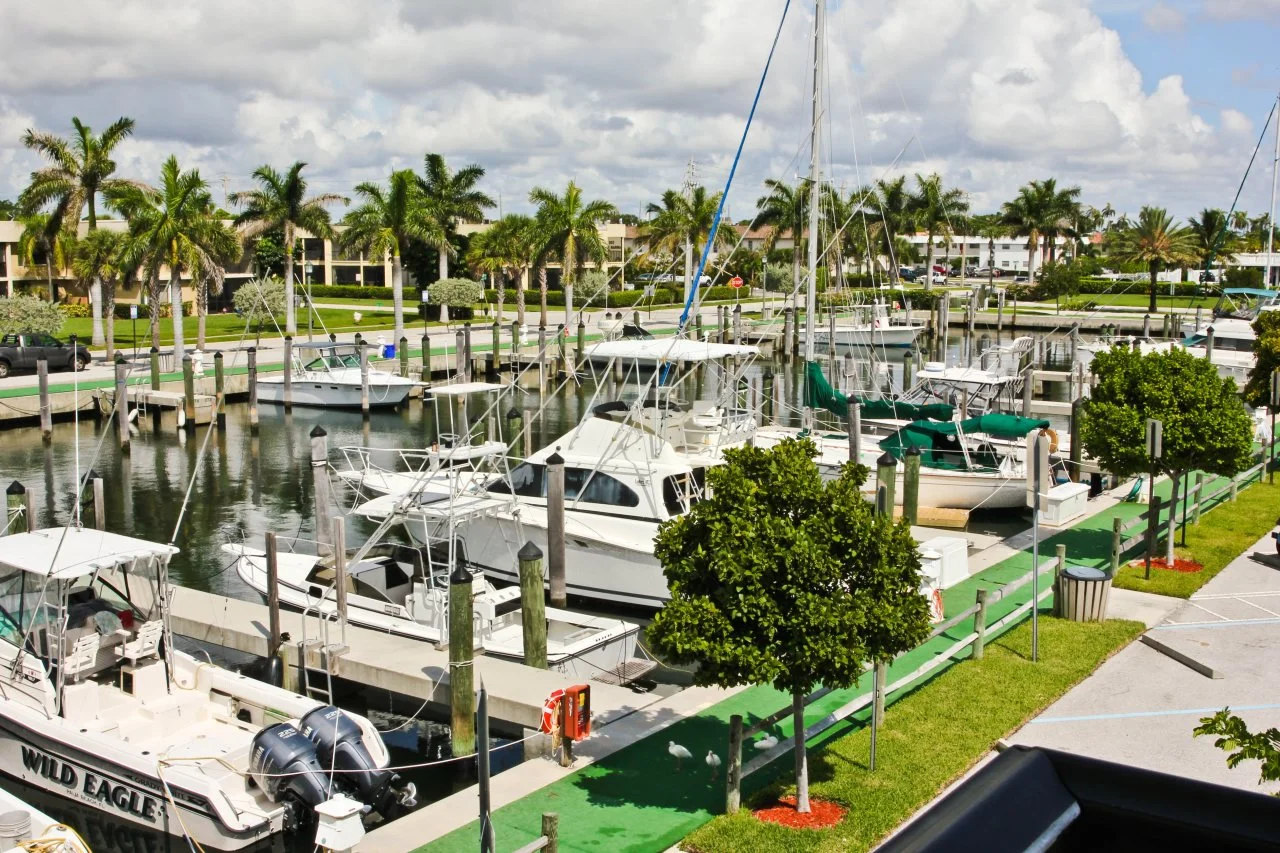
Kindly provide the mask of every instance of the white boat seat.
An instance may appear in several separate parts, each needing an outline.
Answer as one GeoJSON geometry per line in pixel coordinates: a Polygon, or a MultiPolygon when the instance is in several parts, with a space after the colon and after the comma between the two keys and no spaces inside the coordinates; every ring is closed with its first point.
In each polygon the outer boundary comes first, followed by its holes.
{"type": "Polygon", "coordinates": [[[144,622],[138,630],[134,639],[116,648],[117,656],[136,664],[138,660],[154,655],[158,652],[158,646],[163,630],[163,623],[159,620],[144,622]]]}
{"type": "Polygon", "coordinates": [[[70,652],[63,661],[63,671],[67,679],[73,683],[94,670],[100,645],[100,636],[95,631],[77,638],[70,652]]]}

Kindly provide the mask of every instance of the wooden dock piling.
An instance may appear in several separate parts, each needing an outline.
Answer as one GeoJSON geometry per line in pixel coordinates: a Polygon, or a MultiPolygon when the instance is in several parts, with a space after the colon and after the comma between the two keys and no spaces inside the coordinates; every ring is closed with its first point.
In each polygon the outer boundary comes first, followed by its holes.
{"type": "Polygon", "coordinates": [[[91,470],[89,474],[94,515],[94,528],[100,531],[106,531],[105,497],[104,480],[91,470]]]}
{"type": "Polygon", "coordinates": [[[23,517],[27,509],[27,490],[19,481],[13,480],[6,489],[6,511],[5,524],[1,533],[5,535],[10,535],[25,531],[28,525],[23,523],[23,517]]]}
{"type": "Polygon", "coordinates": [[[117,352],[115,364],[115,389],[114,412],[116,420],[116,432],[119,446],[122,453],[127,455],[130,450],[127,380],[127,369],[123,356],[117,352]]]}
{"type": "Polygon", "coordinates": [[[256,347],[250,346],[247,352],[248,413],[250,429],[251,433],[257,433],[259,426],[257,375],[257,354],[256,347]]]}
{"type": "Polygon", "coordinates": [[[369,361],[368,344],[362,340],[358,343],[361,378],[361,413],[366,420],[370,415],[369,361]]]}
{"type": "Polygon", "coordinates": [[[183,392],[183,428],[188,432],[194,432],[196,423],[194,369],[192,358],[189,354],[182,356],[183,392]]]}
{"type": "Polygon", "coordinates": [[[547,460],[548,483],[547,500],[549,563],[549,582],[551,606],[561,608],[567,607],[565,571],[565,488],[564,459],[556,450],[547,460]]]}
{"type": "MultiPolygon", "coordinates": [[[[425,331],[421,338],[421,381],[425,383],[429,383],[431,379],[431,359],[429,335],[425,331]]],[[[428,395],[424,392],[421,398],[425,403],[428,395]]]]}
{"type": "Polygon", "coordinates": [[[49,394],[48,371],[48,363],[46,359],[39,359],[37,363],[39,402],[39,416],[42,439],[47,445],[52,439],[52,414],[49,394]]]}
{"type": "Polygon", "coordinates": [[[452,752],[455,757],[475,753],[473,647],[472,574],[459,562],[450,574],[449,601],[449,683],[450,688],[452,752]]]}
{"type": "Polygon", "coordinates": [[[225,427],[226,422],[225,407],[225,385],[224,356],[221,350],[215,352],[214,358],[215,376],[215,400],[216,422],[219,427],[225,427]]]}
{"type": "Polygon", "coordinates": [[[532,541],[527,541],[518,553],[522,609],[521,614],[524,648],[524,665],[540,669],[547,669],[547,645],[545,607],[542,569],[543,553],[532,541]]]}
{"type": "Polygon", "coordinates": [[[287,412],[291,411],[293,402],[292,385],[293,364],[292,353],[292,337],[287,335],[283,339],[284,352],[283,357],[283,388],[284,410],[287,412]]]}
{"type": "Polygon", "coordinates": [[[278,573],[278,546],[275,532],[269,531],[265,534],[264,548],[265,552],[268,616],[269,620],[268,639],[268,657],[276,655],[282,643],[278,573]]]}
{"type": "Polygon", "coordinates": [[[892,518],[893,508],[895,503],[896,473],[897,460],[886,450],[877,461],[877,487],[885,489],[887,498],[886,511],[892,518]]]}
{"type": "Polygon", "coordinates": [[[920,481],[921,453],[919,448],[913,446],[907,450],[904,456],[904,471],[903,516],[911,526],[918,523],[919,490],[920,481]]]}
{"type": "Polygon", "coordinates": [[[327,432],[318,423],[310,432],[310,459],[314,488],[314,520],[317,543],[321,545],[320,554],[324,554],[324,547],[331,544],[330,530],[327,521],[332,504],[331,485],[328,474],[328,455],[327,432]]]}
{"type": "Polygon", "coordinates": [[[400,368],[400,377],[407,378],[409,374],[409,357],[407,337],[402,335],[399,340],[398,345],[398,352],[400,368]]]}
{"type": "Polygon", "coordinates": [[[150,380],[151,390],[156,391],[160,390],[161,382],[160,357],[158,349],[154,346],[150,348],[149,354],[150,380]]]}

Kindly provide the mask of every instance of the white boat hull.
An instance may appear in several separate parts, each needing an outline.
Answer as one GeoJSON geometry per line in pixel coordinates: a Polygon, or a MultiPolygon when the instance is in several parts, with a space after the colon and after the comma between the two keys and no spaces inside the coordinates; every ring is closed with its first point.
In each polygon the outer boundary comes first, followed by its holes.
{"type": "MultiPolygon", "coordinates": [[[[292,382],[292,405],[299,406],[333,408],[361,408],[362,389],[360,384],[336,383],[332,381],[320,381],[294,378],[292,382]]],[[[399,406],[406,400],[414,382],[393,377],[397,382],[376,382],[371,379],[369,390],[369,408],[382,408],[399,406]]],[[[258,389],[259,403],[285,404],[283,376],[259,378],[258,389]]]]}
{"type": "MultiPolygon", "coordinates": [[[[891,326],[874,328],[865,325],[855,326],[837,326],[834,333],[837,346],[886,348],[907,347],[913,345],[917,336],[924,330],[924,326],[891,326]]],[[[829,345],[831,338],[830,328],[816,328],[814,334],[815,346],[829,345]]]]}

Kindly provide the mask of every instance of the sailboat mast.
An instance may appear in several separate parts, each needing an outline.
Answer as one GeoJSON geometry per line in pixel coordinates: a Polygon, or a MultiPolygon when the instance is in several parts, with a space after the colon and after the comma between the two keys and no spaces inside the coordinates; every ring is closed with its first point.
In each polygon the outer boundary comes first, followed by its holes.
{"type": "Polygon", "coordinates": [[[809,169],[808,274],[808,284],[806,296],[805,341],[805,361],[812,362],[815,356],[816,290],[816,275],[818,260],[820,209],[820,123],[822,115],[822,91],[824,50],[825,0],[816,0],[815,9],[814,67],[812,101],[811,142],[811,152],[809,169]]]}
{"type": "Polygon", "coordinates": [[[1273,175],[1268,222],[1267,246],[1263,287],[1268,288],[1272,287],[1271,278],[1273,265],[1272,260],[1272,255],[1275,225],[1276,198],[1277,188],[1277,172],[1280,168],[1280,94],[1277,98],[1275,153],[1273,159],[1273,175]]]}

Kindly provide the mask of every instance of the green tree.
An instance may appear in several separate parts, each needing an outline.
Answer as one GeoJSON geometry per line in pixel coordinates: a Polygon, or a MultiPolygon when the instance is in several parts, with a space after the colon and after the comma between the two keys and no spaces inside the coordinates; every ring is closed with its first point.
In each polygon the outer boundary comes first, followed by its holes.
{"type": "Polygon", "coordinates": [[[882,252],[889,260],[891,278],[895,281],[899,280],[898,269],[902,264],[915,260],[915,252],[905,234],[916,229],[910,205],[910,193],[906,186],[906,176],[890,180],[880,179],[873,186],[867,203],[869,216],[868,223],[875,252],[882,252]]]}
{"type": "Polygon", "coordinates": [[[0,221],[6,221],[16,219],[19,213],[19,206],[16,202],[4,199],[0,199],[0,221]]]}
{"type": "Polygon", "coordinates": [[[468,253],[468,260],[473,269],[485,271],[494,275],[499,301],[499,316],[501,316],[505,287],[502,278],[508,277],[516,291],[517,321],[523,325],[525,321],[525,301],[524,276],[534,262],[537,251],[537,236],[536,223],[531,217],[519,214],[508,214],[488,229],[473,236],[468,253]]]}
{"type": "MultiPolygon", "coordinates": [[[[489,196],[474,187],[485,174],[484,167],[473,164],[454,172],[448,167],[442,155],[428,152],[424,159],[424,174],[417,179],[430,213],[449,241],[456,237],[456,226],[460,220],[481,221],[484,217],[484,209],[494,207],[495,203],[489,196]]],[[[439,280],[447,279],[449,274],[448,257],[454,250],[450,241],[443,246],[439,246],[439,280]]]]}
{"type": "Polygon", "coordinates": [[[60,331],[65,318],[58,306],[38,297],[22,295],[0,298],[0,336],[9,334],[30,332],[56,335],[60,331]]]}
{"type": "Polygon", "coordinates": [[[85,238],[77,243],[71,265],[72,272],[79,281],[86,283],[98,282],[106,321],[105,339],[107,361],[114,360],[114,311],[116,286],[119,275],[120,252],[126,236],[120,233],[99,229],[88,233],[85,238]]]}
{"type": "MultiPolygon", "coordinates": [[[[1084,405],[1080,433],[1086,452],[1099,461],[1103,469],[1123,477],[1150,473],[1153,465],[1146,455],[1145,436],[1147,418],[1162,421],[1162,455],[1156,467],[1171,477],[1173,484],[1172,504],[1177,505],[1180,477],[1193,470],[1230,477],[1247,467],[1252,450],[1252,423],[1236,392],[1234,379],[1220,377],[1213,363],[1180,350],[1142,354],[1121,346],[1095,355],[1091,368],[1098,381],[1084,405]]],[[[1172,552],[1174,513],[1170,515],[1169,547],[1172,552]]]]}
{"type": "Polygon", "coordinates": [[[233,193],[228,199],[243,209],[234,221],[246,238],[256,237],[271,229],[281,229],[284,254],[284,278],[286,294],[286,335],[297,334],[295,287],[293,269],[297,232],[301,229],[318,238],[332,238],[334,234],[329,211],[326,206],[338,202],[349,204],[349,198],[331,192],[307,197],[307,181],[301,174],[307,163],[298,161],[282,174],[269,165],[259,166],[252,175],[259,188],[233,193]]]}
{"type": "MultiPolygon", "coordinates": [[[[573,284],[578,273],[589,259],[602,266],[607,257],[607,247],[598,227],[619,213],[612,203],[602,200],[584,202],[581,189],[571,180],[562,196],[542,187],[535,187],[530,194],[530,201],[538,206],[535,218],[538,237],[540,266],[544,271],[546,261],[552,257],[560,261],[562,272],[562,286],[564,291],[566,326],[572,323],[573,301],[573,284]]],[[[539,282],[542,293],[542,324],[546,323],[545,277],[539,282]]]]}
{"type": "Polygon", "coordinates": [[[694,505],[690,512],[660,525],[654,551],[664,568],[672,597],[650,625],[649,637],[658,653],[675,663],[699,665],[693,677],[697,684],[728,686],[767,683],[793,696],[798,810],[809,810],[803,715],[803,698],[818,684],[845,688],[855,683],[870,661],[886,661],[923,641],[929,632],[928,605],[920,590],[920,563],[908,525],[877,515],[859,491],[868,469],[849,463],[834,481],[824,482],[815,464],[816,446],[806,439],[784,442],[768,451],[749,446],[725,451],[725,464],[707,471],[711,497],[694,505]]]}
{"type": "Polygon", "coordinates": [[[660,204],[648,203],[646,211],[653,216],[644,228],[650,250],[665,253],[674,257],[682,246],[685,253],[685,277],[684,300],[688,300],[693,285],[694,257],[700,257],[707,239],[713,240],[713,249],[731,251],[738,235],[728,223],[723,221],[712,236],[710,232],[721,197],[720,193],[709,195],[705,187],[695,185],[687,195],[675,190],[665,190],[660,204]]]}
{"type": "Polygon", "coordinates": [[[287,300],[285,282],[280,278],[270,277],[268,278],[255,278],[243,283],[237,288],[232,297],[233,305],[237,313],[248,323],[253,323],[259,331],[264,320],[275,320],[285,313],[287,300]]]}
{"type": "Polygon", "coordinates": [[[1158,274],[1163,269],[1197,261],[1196,238],[1190,228],[1176,226],[1170,214],[1163,208],[1143,206],[1136,222],[1109,235],[1107,250],[1110,256],[1118,261],[1145,264],[1149,273],[1149,312],[1154,313],[1158,310],[1158,274]]]}
{"type": "Polygon", "coordinates": [[[1230,230],[1226,213],[1219,209],[1202,209],[1199,218],[1191,218],[1188,222],[1188,227],[1194,239],[1198,267],[1205,268],[1216,259],[1224,263],[1231,263],[1242,244],[1241,238],[1230,230]]]}
{"type": "Polygon", "coordinates": [[[416,175],[408,169],[393,171],[385,188],[372,182],[362,183],[355,187],[355,193],[363,199],[363,204],[347,213],[343,220],[348,229],[340,237],[340,245],[347,250],[359,250],[375,256],[391,255],[393,268],[392,291],[395,322],[393,340],[398,341],[404,334],[403,285],[402,253],[410,241],[418,241],[447,252],[448,236],[431,215],[416,175]]]}
{"type": "Polygon", "coordinates": [[[576,284],[577,295],[582,301],[584,307],[589,304],[603,305],[607,307],[607,297],[611,276],[603,269],[590,269],[582,272],[576,284]]]}
{"type": "Polygon", "coordinates": [[[39,258],[45,265],[50,303],[58,302],[58,292],[53,273],[55,264],[60,271],[65,269],[74,247],[74,237],[67,231],[52,227],[52,216],[46,213],[33,213],[20,216],[19,222],[24,226],[17,245],[19,258],[25,267],[35,266],[39,258]]]}
{"type": "Polygon", "coordinates": [[[1007,227],[999,214],[981,214],[970,218],[971,229],[975,235],[985,239],[987,243],[987,255],[985,260],[979,263],[987,267],[987,290],[994,289],[994,279],[996,274],[995,253],[995,240],[1007,236],[1007,227]]]}
{"type": "MultiPolygon", "coordinates": [[[[52,205],[49,223],[50,231],[66,231],[76,235],[82,212],[87,207],[89,233],[97,229],[96,206],[99,193],[110,206],[113,198],[134,184],[130,181],[113,178],[116,168],[112,153],[116,146],[133,133],[135,121],[122,116],[96,137],[89,127],[73,116],[74,135],[68,140],[49,133],[28,129],[22,137],[23,144],[49,161],[50,165],[31,173],[30,183],[20,196],[20,205],[31,213],[52,205]]],[[[89,288],[92,310],[92,344],[101,346],[104,342],[101,283],[96,277],[89,288]]]]}
{"type": "Polygon", "coordinates": [[[253,244],[253,266],[259,276],[266,277],[278,278],[283,285],[286,256],[283,240],[283,231],[279,229],[271,229],[256,239],[253,244]]]}
{"type": "Polygon", "coordinates": [[[442,306],[442,319],[447,320],[447,308],[455,308],[471,309],[484,299],[483,286],[480,282],[467,279],[448,278],[438,280],[428,286],[431,304],[442,306]]]}
{"type": "Polygon", "coordinates": [[[1055,300],[1055,309],[1060,311],[1061,299],[1076,295],[1079,291],[1080,277],[1078,266],[1074,261],[1055,261],[1047,264],[1042,268],[1039,283],[1035,289],[1038,294],[1037,298],[1042,298],[1052,294],[1055,300]]]}
{"type": "Polygon", "coordinates": [[[1215,736],[1215,747],[1230,752],[1226,760],[1229,769],[1234,769],[1247,759],[1261,762],[1259,784],[1280,781],[1280,729],[1275,727],[1252,733],[1244,720],[1230,712],[1230,707],[1221,710],[1211,717],[1200,718],[1200,725],[1193,730],[1194,736],[1215,736]]]}
{"type": "Polygon", "coordinates": [[[943,186],[941,177],[937,173],[927,176],[915,175],[917,189],[907,199],[907,211],[915,222],[916,227],[925,231],[928,237],[927,250],[925,290],[931,289],[931,275],[934,264],[934,238],[938,235],[949,237],[955,233],[952,220],[957,215],[966,213],[969,207],[962,191],[954,188],[948,189],[943,186]]]}
{"type": "Polygon", "coordinates": [[[757,222],[770,229],[763,246],[766,255],[774,251],[780,239],[790,235],[793,243],[789,259],[792,271],[792,289],[794,294],[799,294],[801,283],[801,255],[803,251],[803,239],[806,231],[810,190],[807,182],[801,182],[793,186],[779,180],[769,179],[764,182],[768,194],[757,199],[757,222]]]}
{"type": "Polygon", "coordinates": [[[1254,348],[1256,359],[1243,392],[1244,400],[1253,407],[1271,406],[1271,377],[1274,371],[1280,370],[1280,311],[1261,311],[1252,324],[1256,337],[1254,348]]]}

